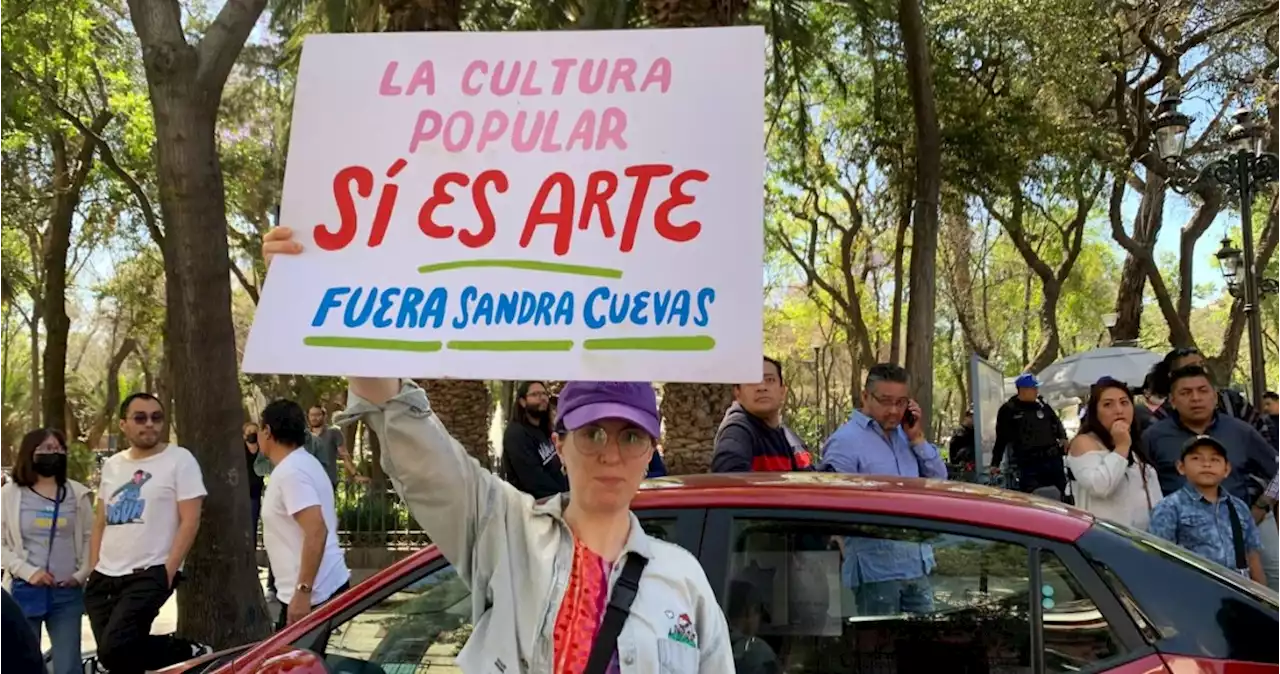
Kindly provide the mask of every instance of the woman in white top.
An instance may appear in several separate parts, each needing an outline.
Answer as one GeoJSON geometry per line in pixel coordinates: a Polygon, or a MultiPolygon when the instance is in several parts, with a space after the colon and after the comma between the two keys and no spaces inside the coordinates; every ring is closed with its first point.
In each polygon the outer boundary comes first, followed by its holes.
{"type": "Polygon", "coordinates": [[[1133,399],[1125,383],[1105,376],[1092,387],[1080,433],[1070,443],[1066,464],[1072,478],[1071,486],[1077,506],[1098,516],[1136,528],[1146,530],[1151,510],[1162,497],[1156,472],[1138,452],[1132,429],[1134,416],[1133,399]]]}

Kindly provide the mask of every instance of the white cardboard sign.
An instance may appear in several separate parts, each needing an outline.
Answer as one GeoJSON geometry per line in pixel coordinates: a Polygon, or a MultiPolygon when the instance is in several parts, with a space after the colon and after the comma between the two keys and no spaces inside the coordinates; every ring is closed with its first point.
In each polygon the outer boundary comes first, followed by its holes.
{"type": "Polygon", "coordinates": [[[300,66],[281,212],[305,252],[274,260],[245,349],[245,372],[486,379],[569,379],[737,382],[758,380],[762,346],[764,120],[763,116],[764,32],[760,27],[669,30],[318,35],[307,37],[300,66]]]}

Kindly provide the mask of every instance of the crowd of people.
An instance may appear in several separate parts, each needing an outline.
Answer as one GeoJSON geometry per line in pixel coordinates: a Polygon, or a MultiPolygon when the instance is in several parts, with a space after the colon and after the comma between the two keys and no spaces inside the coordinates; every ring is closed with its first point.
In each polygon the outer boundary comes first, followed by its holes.
{"type": "MultiPolygon", "coordinates": [[[[170,443],[165,410],[156,396],[136,392],[120,404],[120,428],[129,446],[103,462],[95,504],[90,488],[67,477],[68,448],[64,435],[55,429],[38,429],[27,434],[19,445],[11,479],[0,489],[2,558],[6,579],[6,610],[19,610],[23,623],[14,628],[38,639],[42,629],[48,632],[54,674],[82,672],[81,625],[87,615],[97,646],[96,663],[113,674],[133,674],[160,668],[210,652],[208,646],[171,635],[151,635],[152,626],[165,603],[181,584],[183,563],[199,532],[202,502],[206,494],[200,465],[186,448],[170,443]]],[[[338,541],[334,491],[339,459],[353,476],[357,475],[340,431],[327,425],[324,410],[315,406],[307,413],[294,401],[278,400],[266,405],[259,421],[244,424],[245,456],[254,533],[260,525],[272,575],[272,592],[280,607],[277,629],[300,618],[348,588],[351,577],[338,541]]]]}
{"type": "MultiPolygon", "coordinates": [[[[381,439],[384,467],[412,514],[476,596],[473,633],[457,659],[464,672],[518,665],[522,671],[618,671],[618,663],[662,662],[665,671],[731,672],[750,640],[726,621],[699,561],[682,548],[647,535],[629,508],[642,479],[663,474],[656,392],[649,382],[569,382],[554,400],[544,382],[521,382],[504,437],[500,477],[480,466],[442,426],[423,390],[409,380],[352,378],[346,418],[363,422],[381,439]],[[678,627],[685,641],[662,638],[678,627]],[[659,653],[634,644],[662,643],[659,653]]],[[[1217,388],[1197,352],[1177,350],[1145,381],[1140,403],[1127,383],[1104,377],[1091,388],[1078,433],[1069,439],[1056,411],[1040,398],[1034,375],[1017,378],[1018,392],[999,411],[993,465],[1006,464],[1017,489],[1062,499],[1110,520],[1143,530],[1251,578],[1275,586],[1277,460],[1274,408],[1261,415],[1232,392],[1217,388]]],[[[168,442],[165,411],[155,397],[140,392],[122,403],[119,424],[130,446],[105,462],[95,504],[87,487],[67,478],[67,442],[56,430],[35,430],[22,441],[12,481],[3,487],[3,568],[12,582],[5,596],[6,621],[18,607],[32,633],[48,630],[58,674],[79,671],[79,624],[87,614],[104,668],[126,674],[160,667],[208,651],[206,646],[149,631],[162,605],[182,581],[183,560],[197,536],[205,490],[199,466],[188,450],[168,442]]],[[[278,399],[242,430],[254,529],[261,526],[282,628],[348,589],[351,575],[338,542],[334,491],[340,466],[360,481],[341,432],[328,425],[325,410],[278,399]]],[[[760,382],[737,385],[714,439],[712,471],[808,471],[946,479],[950,470],[938,447],[926,438],[922,410],[910,395],[910,374],[897,364],[879,363],[868,370],[857,411],[825,441],[818,458],[782,420],[788,390],[780,361],[764,358],[760,382]]],[[[841,575],[866,615],[932,612],[932,550],[923,542],[840,539],[841,575]]],[[[271,235],[266,252],[288,252],[288,236],[271,235]]]]}
{"type": "MultiPolygon", "coordinates": [[[[1023,374],[1014,381],[1018,392],[999,409],[990,470],[993,475],[1005,472],[1011,488],[1063,500],[1100,516],[1153,534],[1274,588],[1280,587],[1277,575],[1278,534],[1276,504],[1277,446],[1280,433],[1280,399],[1273,391],[1265,395],[1262,409],[1253,408],[1237,391],[1217,386],[1202,354],[1193,348],[1174,349],[1148,373],[1139,389],[1109,376],[1093,384],[1081,414],[1079,431],[1070,440],[1056,411],[1039,396],[1039,383],[1032,374],[1023,374]]],[[[951,454],[972,462],[975,453],[972,413],[952,439],[951,454]]]]}
{"type": "MultiPolygon", "coordinates": [[[[1070,439],[1058,412],[1039,395],[1039,383],[1032,373],[1015,378],[1016,393],[999,409],[990,472],[1008,472],[1010,488],[1068,502],[1101,517],[1152,533],[1273,588],[1277,587],[1276,539],[1277,397],[1268,393],[1264,410],[1255,410],[1237,392],[1215,386],[1202,355],[1194,349],[1176,349],[1157,365],[1143,383],[1140,401],[1127,383],[1105,376],[1092,387],[1082,413],[1078,432],[1070,439]]],[[[817,470],[842,473],[947,479],[949,470],[937,447],[926,441],[919,408],[908,396],[909,374],[899,366],[882,363],[869,369],[858,410],[827,439],[816,464],[808,447],[782,420],[787,390],[780,361],[764,358],[761,382],[734,386],[734,402],[727,408],[715,439],[712,472],[817,470]]],[[[511,485],[540,499],[570,489],[555,448],[550,420],[552,406],[542,382],[524,382],[518,388],[517,416],[504,438],[503,472],[511,485]]],[[[949,448],[953,464],[974,461],[972,410],[949,448]]],[[[855,565],[860,586],[881,582],[874,564],[855,565]]],[[[910,589],[897,588],[904,598],[910,589]]]]}

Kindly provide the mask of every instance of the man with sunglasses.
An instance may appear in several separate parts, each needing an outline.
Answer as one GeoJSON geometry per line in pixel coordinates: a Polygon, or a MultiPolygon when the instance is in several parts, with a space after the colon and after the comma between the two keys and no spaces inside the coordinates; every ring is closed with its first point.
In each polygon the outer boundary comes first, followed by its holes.
{"type": "Polygon", "coordinates": [[[148,393],[134,393],[124,400],[120,409],[120,428],[131,446],[104,462],[90,547],[91,574],[85,587],[85,605],[97,645],[99,662],[114,674],[130,674],[164,667],[207,652],[207,647],[170,636],[150,635],[151,625],[175,588],[182,564],[197,535],[202,502],[206,493],[199,464],[187,449],[167,442],[166,416],[160,401],[148,393]]]}

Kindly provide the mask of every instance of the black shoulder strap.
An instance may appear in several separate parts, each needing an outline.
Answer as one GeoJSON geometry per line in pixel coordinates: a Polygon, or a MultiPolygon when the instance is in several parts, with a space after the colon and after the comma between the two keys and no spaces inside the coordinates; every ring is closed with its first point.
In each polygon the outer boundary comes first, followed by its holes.
{"type": "Polygon", "coordinates": [[[638,591],[640,579],[648,560],[639,554],[628,553],[623,568],[615,583],[602,621],[596,636],[583,674],[604,674],[617,648],[617,640],[630,613],[630,609],[638,591]]]}
{"type": "Polygon", "coordinates": [[[1230,496],[1223,493],[1229,513],[1235,557],[1236,570],[1244,570],[1248,568],[1243,537],[1243,533],[1240,520],[1230,496]]]}

